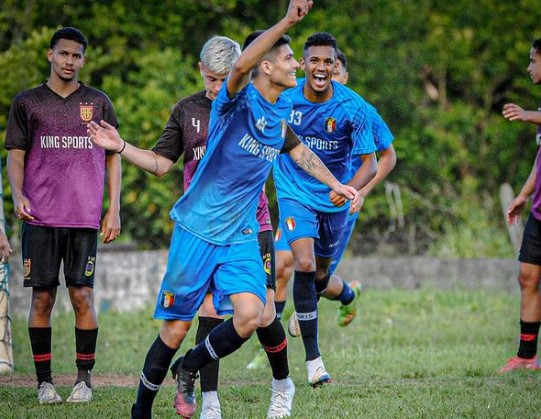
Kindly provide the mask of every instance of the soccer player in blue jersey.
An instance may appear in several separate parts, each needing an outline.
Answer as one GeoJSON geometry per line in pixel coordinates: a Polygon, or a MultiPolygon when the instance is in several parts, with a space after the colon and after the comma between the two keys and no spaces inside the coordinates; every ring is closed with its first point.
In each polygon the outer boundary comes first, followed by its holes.
{"type": "MultiPolygon", "coordinates": [[[[289,122],[301,141],[314,151],[337,178],[352,185],[358,190],[366,186],[375,175],[377,167],[371,121],[368,115],[368,105],[361,97],[348,88],[332,80],[336,59],[336,40],[328,33],[316,33],[308,38],[305,44],[301,64],[307,78],[300,81],[296,88],[288,90],[285,94],[294,104],[289,122]],[[349,171],[351,157],[361,160],[362,164],[351,178],[349,171]]],[[[282,230],[293,253],[295,266],[293,297],[305,349],[308,382],[315,387],[330,381],[330,376],[325,369],[319,348],[318,337],[317,300],[329,283],[330,275],[329,267],[344,229],[348,212],[344,208],[345,201],[333,193],[329,188],[299,172],[287,155],[281,155],[275,162],[274,173],[282,230]]]]}
{"type": "MultiPolygon", "coordinates": [[[[265,32],[247,38],[246,48],[236,62],[212,106],[206,153],[200,164],[189,189],[176,203],[171,212],[175,225],[170,248],[168,263],[155,310],[155,318],[164,320],[159,335],[147,354],[142,377],[143,384],[132,412],[133,417],[151,417],[148,394],[157,392],[172,359],[189,328],[192,320],[206,293],[210,288],[218,314],[233,313],[233,317],[214,328],[205,340],[187,353],[178,364],[175,406],[178,414],[190,419],[196,410],[195,383],[197,371],[212,360],[224,357],[238,349],[259,326],[265,301],[265,276],[257,241],[258,223],[255,215],[258,199],[276,157],[281,153],[288,153],[298,165],[331,188],[337,199],[351,200],[351,210],[355,211],[359,205],[357,189],[339,182],[312,151],[301,142],[287,125],[287,119],[291,112],[291,102],[281,97],[282,91],[296,85],[296,70],[299,65],[294,58],[285,32],[308,14],[313,2],[304,0],[290,0],[286,16],[265,32]],[[147,374],[160,370],[161,380],[150,381],[147,374]]],[[[91,124],[88,132],[96,143],[106,148],[122,150],[122,143],[110,141],[99,133],[108,127],[91,124]]],[[[283,386],[293,384],[284,380],[283,386]]],[[[285,392],[285,388],[272,390],[285,392]]]]}

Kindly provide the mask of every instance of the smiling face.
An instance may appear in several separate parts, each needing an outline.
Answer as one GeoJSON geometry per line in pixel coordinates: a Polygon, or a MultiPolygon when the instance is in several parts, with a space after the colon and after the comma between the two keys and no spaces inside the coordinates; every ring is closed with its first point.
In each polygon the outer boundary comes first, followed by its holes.
{"type": "Polygon", "coordinates": [[[537,85],[537,84],[541,84],[541,55],[536,48],[531,48],[530,53],[530,57],[529,64],[527,68],[528,73],[529,73],[533,83],[537,85]]]}
{"type": "Polygon", "coordinates": [[[304,92],[307,99],[316,102],[320,102],[328,100],[332,95],[332,86],[331,82],[335,68],[336,50],[331,46],[311,46],[306,50],[303,58],[301,64],[306,76],[306,82],[304,92]]]}
{"type": "Polygon", "coordinates": [[[59,39],[53,49],[48,49],[48,59],[51,64],[51,72],[50,77],[52,81],[60,81],[65,83],[76,82],[78,74],[85,62],[84,49],[83,45],[71,40],[63,39],[59,39]]]}
{"type": "Polygon", "coordinates": [[[271,52],[272,56],[272,60],[268,60],[272,63],[272,68],[270,80],[274,84],[284,88],[285,89],[297,86],[296,72],[300,65],[295,58],[292,50],[288,43],[277,48],[276,51],[271,52]]]}

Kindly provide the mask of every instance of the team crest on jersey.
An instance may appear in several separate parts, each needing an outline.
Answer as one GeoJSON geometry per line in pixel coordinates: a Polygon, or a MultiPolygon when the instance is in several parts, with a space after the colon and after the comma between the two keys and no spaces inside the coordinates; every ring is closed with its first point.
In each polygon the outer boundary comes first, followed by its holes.
{"type": "Polygon", "coordinates": [[[95,262],[95,257],[88,257],[88,258],[85,269],[85,276],[88,277],[92,276],[94,274],[95,262]]]}
{"type": "Polygon", "coordinates": [[[328,117],[325,121],[325,130],[327,133],[331,133],[335,131],[336,129],[336,119],[332,117],[328,117]]]}
{"type": "Polygon", "coordinates": [[[93,104],[82,104],[81,102],[80,107],[80,117],[83,122],[87,123],[91,121],[93,117],[93,104]]]}
{"type": "Polygon", "coordinates": [[[287,128],[287,124],[285,120],[282,120],[281,123],[281,138],[285,138],[286,136],[287,128]]]}
{"type": "Polygon", "coordinates": [[[282,231],[279,227],[276,231],[275,236],[275,242],[277,242],[281,239],[282,233],[282,231]]]}
{"type": "Polygon", "coordinates": [[[289,217],[285,219],[285,224],[288,230],[291,231],[295,229],[296,225],[296,223],[294,217],[289,217]]]}
{"type": "Polygon", "coordinates": [[[166,309],[170,308],[174,305],[175,299],[175,295],[174,293],[170,291],[165,290],[162,292],[161,305],[162,307],[166,309]]]}
{"type": "Polygon", "coordinates": [[[269,253],[265,253],[263,257],[263,264],[265,272],[267,275],[271,275],[271,254],[269,253]]]}
{"type": "Polygon", "coordinates": [[[23,274],[24,280],[28,280],[30,279],[31,267],[31,260],[30,258],[26,258],[23,262],[23,274]]]}

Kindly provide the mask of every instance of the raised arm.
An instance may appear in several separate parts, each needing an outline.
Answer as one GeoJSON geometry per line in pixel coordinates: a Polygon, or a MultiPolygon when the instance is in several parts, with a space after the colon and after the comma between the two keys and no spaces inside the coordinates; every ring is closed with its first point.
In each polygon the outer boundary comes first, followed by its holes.
{"type": "Polygon", "coordinates": [[[263,59],[265,55],[281,37],[292,27],[306,16],[312,7],[313,1],[301,0],[290,0],[286,15],[279,21],[254,40],[241,54],[235,63],[231,71],[227,80],[227,90],[230,98],[233,97],[249,83],[252,69],[263,59]]]}
{"type": "Polygon", "coordinates": [[[131,163],[156,176],[160,177],[167,173],[173,167],[174,162],[161,155],[157,154],[150,150],[144,150],[130,144],[121,138],[115,127],[102,120],[99,125],[92,120],[87,126],[87,130],[93,143],[107,150],[115,151],[125,158],[131,163]]]}

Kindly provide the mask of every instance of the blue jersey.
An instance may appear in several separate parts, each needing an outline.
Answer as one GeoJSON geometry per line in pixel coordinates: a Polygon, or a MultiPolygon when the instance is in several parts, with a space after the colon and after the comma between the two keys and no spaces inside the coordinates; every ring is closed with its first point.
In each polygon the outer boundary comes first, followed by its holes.
{"type": "MultiPolygon", "coordinates": [[[[351,155],[370,154],[376,150],[372,133],[371,122],[367,115],[367,104],[362,97],[350,89],[336,82],[332,82],[334,91],[331,99],[322,103],[314,103],[307,100],[303,93],[305,79],[300,79],[297,88],[287,90],[283,93],[294,105],[288,122],[301,141],[317,155],[340,182],[345,183],[350,180],[349,168],[351,155]]],[[[330,188],[304,172],[289,156],[285,154],[276,159],[273,170],[278,199],[287,198],[307,204],[312,208],[319,211],[330,212],[344,211],[347,207],[335,207],[329,200],[330,188]]]]}
{"type": "MultiPolygon", "coordinates": [[[[388,149],[394,140],[394,137],[388,126],[382,118],[375,107],[367,102],[368,116],[371,122],[373,136],[377,153],[388,149]]],[[[350,178],[353,177],[362,164],[360,157],[353,154],[350,169],[350,178]]]]}
{"type": "Polygon", "coordinates": [[[225,82],[212,106],[206,152],[187,191],[177,202],[171,211],[171,216],[173,220],[196,236],[212,244],[227,245],[257,240],[259,229],[256,213],[259,196],[267,179],[274,160],[280,152],[284,144],[288,116],[291,111],[291,102],[281,96],[274,105],[265,100],[253,85],[249,84],[231,100],[228,96],[225,82]]]}

